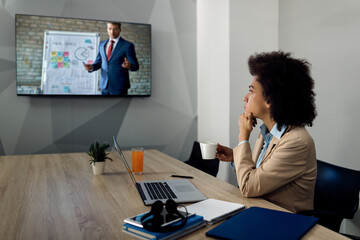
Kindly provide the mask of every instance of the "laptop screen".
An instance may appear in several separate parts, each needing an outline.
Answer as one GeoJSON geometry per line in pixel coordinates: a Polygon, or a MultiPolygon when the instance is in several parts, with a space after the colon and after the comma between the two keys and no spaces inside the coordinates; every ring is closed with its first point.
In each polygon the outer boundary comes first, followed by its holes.
{"type": "Polygon", "coordinates": [[[135,185],[136,183],[136,181],[130,168],[126,160],[125,156],[124,156],[120,147],[117,142],[116,138],[113,136],[114,145],[120,156],[120,157],[122,160],[132,180],[135,185]]]}

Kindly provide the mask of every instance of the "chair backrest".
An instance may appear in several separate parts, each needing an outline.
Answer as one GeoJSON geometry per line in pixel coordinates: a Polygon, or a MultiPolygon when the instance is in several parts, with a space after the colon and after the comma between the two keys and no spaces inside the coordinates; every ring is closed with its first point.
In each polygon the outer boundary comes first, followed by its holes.
{"type": "Polygon", "coordinates": [[[357,210],[359,203],[360,177],[360,171],[353,170],[345,168],[321,161],[317,159],[317,179],[315,187],[314,206],[314,215],[319,218],[319,223],[333,230],[338,232],[340,227],[341,221],[345,218],[352,219],[357,210]]]}
{"type": "Polygon", "coordinates": [[[210,160],[204,160],[202,157],[201,152],[200,145],[198,141],[194,141],[192,151],[189,159],[184,162],[192,166],[209,174],[216,177],[219,167],[219,161],[218,159],[210,160]]]}

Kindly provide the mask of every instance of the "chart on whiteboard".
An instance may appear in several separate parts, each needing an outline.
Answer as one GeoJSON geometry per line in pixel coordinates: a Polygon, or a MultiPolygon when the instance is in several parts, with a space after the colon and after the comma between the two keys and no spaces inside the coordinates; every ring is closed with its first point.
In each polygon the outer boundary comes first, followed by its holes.
{"type": "Polygon", "coordinates": [[[71,95],[75,95],[90,94],[88,95],[98,94],[98,72],[88,73],[82,64],[92,64],[96,57],[98,51],[99,37],[98,33],[69,32],[59,31],[45,31],[44,40],[44,45],[42,71],[42,86],[41,86],[43,93],[48,94],[71,95]]]}

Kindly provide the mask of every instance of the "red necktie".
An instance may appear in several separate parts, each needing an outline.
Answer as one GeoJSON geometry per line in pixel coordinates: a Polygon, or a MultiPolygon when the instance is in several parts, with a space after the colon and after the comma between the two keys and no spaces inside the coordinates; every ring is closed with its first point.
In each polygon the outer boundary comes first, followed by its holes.
{"type": "Polygon", "coordinates": [[[110,45],[108,49],[107,56],[107,57],[108,62],[111,56],[111,54],[113,47],[114,40],[111,40],[110,45]]]}

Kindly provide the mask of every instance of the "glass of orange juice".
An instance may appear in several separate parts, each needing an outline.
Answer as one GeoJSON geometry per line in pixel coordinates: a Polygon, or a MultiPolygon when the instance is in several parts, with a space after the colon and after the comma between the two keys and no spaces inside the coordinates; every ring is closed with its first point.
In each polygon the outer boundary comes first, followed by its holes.
{"type": "Polygon", "coordinates": [[[140,147],[135,147],[137,148],[132,148],[132,172],[135,174],[143,174],[143,164],[144,148],[140,147]]]}

